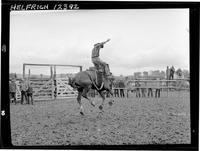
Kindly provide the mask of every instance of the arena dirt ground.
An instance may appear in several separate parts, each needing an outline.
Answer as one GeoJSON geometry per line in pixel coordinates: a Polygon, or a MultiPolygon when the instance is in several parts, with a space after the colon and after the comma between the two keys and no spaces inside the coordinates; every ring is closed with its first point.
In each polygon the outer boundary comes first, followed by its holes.
{"type": "Polygon", "coordinates": [[[179,94],[176,92],[171,92],[167,95],[164,95],[160,98],[140,98],[140,99],[130,96],[130,98],[114,98],[114,104],[111,106],[108,105],[108,100],[105,104],[103,113],[101,114],[98,107],[101,102],[101,98],[95,98],[96,107],[92,107],[86,99],[83,99],[83,103],[85,116],[79,115],[78,105],[75,99],[70,99],[50,101],[43,101],[37,102],[33,105],[24,105],[16,104],[18,105],[11,104],[10,108],[11,112],[11,130],[12,144],[18,146],[53,145],[111,145],[159,144],[186,144],[190,143],[191,136],[190,131],[190,99],[189,92],[182,92],[179,94]]]}

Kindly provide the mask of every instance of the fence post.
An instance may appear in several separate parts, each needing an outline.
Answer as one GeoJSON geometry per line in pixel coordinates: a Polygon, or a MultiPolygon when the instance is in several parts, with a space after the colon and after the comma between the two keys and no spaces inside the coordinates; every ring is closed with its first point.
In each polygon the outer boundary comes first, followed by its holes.
{"type": "Polygon", "coordinates": [[[167,99],[168,97],[169,86],[168,88],[169,85],[167,80],[167,82],[167,99]]]}
{"type": "Polygon", "coordinates": [[[54,88],[55,90],[54,84],[53,71],[52,66],[50,66],[50,75],[51,73],[50,78],[52,82],[51,81],[52,89],[52,99],[56,98],[54,96],[54,88]]]}
{"type": "Polygon", "coordinates": [[[30,85],[30,75],[31,73],[29,68],[28,80],[28,85],[30,85]]]}
{"type": "Polygon", "coordinates": [[[23,80],[25,77],[25,64],[23,64],[23,80]]]}
{"type": "Polygon", "coordinates": [[[128,94],[129,90],[128,92],[128,89],[125,89],[127,93],[127,99],[129,97],[128,94]]]}
{"type": "Polygon", "coordinates": [[[57,89],[56,76],[56,65],[54,65],[54,73],[53,77],[54,87],[55,88],[54,91],[54,99],[58,98],[57,97],[57,89]]]}

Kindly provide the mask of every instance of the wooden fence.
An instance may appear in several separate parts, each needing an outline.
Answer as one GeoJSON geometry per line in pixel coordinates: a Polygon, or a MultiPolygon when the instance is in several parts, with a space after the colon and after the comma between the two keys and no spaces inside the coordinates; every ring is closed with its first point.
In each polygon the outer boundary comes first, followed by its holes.
{"type": "MultiPolygon", "coordinates": [[[[79,69],[79,71],[82,71],[82,66],[77,65],[73,65],[53,64],[36,64],[24,63],[23,66],[23,79],[27,79],[33,89],[33,99],[36,100],[50,100],[66,98],[73,98],[77,96],[77,91],[72,88],[68,83],[68,79],[67,77],[63,78],[57,78],[57,76],[56,71],[58,67],[70,67],[79,69]],[[49,68],[50,77],[48,78],[44,78],[40,77],[36,78],[31,77],[31,71],[29,68],[28,73],[28,78],[27,75],[26,70],[27,68],[25,67],[36,67],[37,69],[40,67],[44,67],[48,69],[49,68]]],[[[20,84],[20,80],[18,80],[16,81],[17,87],[17,91],[16,96],[17,100],[20,100],[21,98],[21,93],[19,89],[20,84]]]]}
{"type": "Polygon", "coordinates": [[[56,98],[62,99],[63,98],[72,98],[77,97],[78,94],[77,91],[72,88],[68,83],[68,78],[60,78],[58,79],[57,77],[56,82],[56,89],[57,87],[56,94],[56,98]]]}
{"type": "Polygon", "coordinates": [[[33,96],[34,100],[46,100],[53,99],[54,97],[54,95],[53,88],[54,90],[53,81],[52,79],[47,79],[47,78],[45,79],[30,79],[30,83],[33,89],[33,96]]]}
{"type": "MultiPolygon", "coordinates": [[[[153,92],[154,91],[157,89],[162,89],[164,91],[177,90],[177,91],[184,90],[190,90],[190,86],[188,85],[184,85],[183,81],[191,81],[188,79],[184,79],[166,80],[153,80],[140,79],[136,80],[130,80],[126,82],[126,86],[124,88],[116,87],[113,88],[114,96],[116,96],[120,97],[120,93],[124,93],[124,96],[127,97],[129,96],[129,92],[132,91],[132,92],[136,90],[137,89],[146,89],[151,88],[153,92]],[[135,86],[135,82],[139,82],[140,84],[140,86],[135,86]]],[[[94,97],[98,94],[94,91],[90,91],[89,94],[90,96],[94,97]]]]}
{"type": "MultiPolygon", "coordinates": [[[[43,78],[39,79],[29,79],[30,85],[32,86],[33,90],[33,96],[34,100],[51,100],[58,99],[71,98],[75,98],[77,95],[77,91],[72,88],[68,83],[68,79],[66,78],[57,78],[54,80],[51,78],[43,78]]],[[[20,81],[16,81],[17,86],[16,99],[19,100],[21,99],[20,85],[20,81]]]]}
{"type": "Polygon", "coordinates": [[[142,88],[150,88],[154,89],[159,88],[169,90],[167,89],[183,90],[189,90],[190,88],[190,80],[188,79],[182,79],[166,80],[146,80],[141,79],[137,80],[129,80],[127,83],[127,87],[129,87],[129,89],[142,88]],[[134,85],[137,81],[140,85],[141,86],[136,86],[134,85]],[[129,86],[130,85],[132,86],[129,86]]]}
{"type": "MultiPolygon", "coordinates": [[[[72,98],[76,98],[77,96],[77,91],[72,88],[68,83],[68,78],[55,78],[57,79],[49,78],[44,78],[40,79],[29,79],[30,83],[33,88],[33,96],[34,100],[48,100],[59,99],[72,98]]],[[[128,97],[128,93],[131,91],[135,91],[137,89],[135,88],[143,89],[141,88],[146,89],[150,88],[154,90],[159,88],[160,89],[167,91],[172,90],[190,90],[190,89],[189,85],[185,86],[183,85],[183,81],[190,81],[187,79],[178,79],[174,80],[133,80],[129,81],[129,86],[128,84],[125,88],[121,88],[117,87],[113,88],[114,92],[115,95],[120,96],[120,91],[123,91],[125,97],[128,97]],[[142,85],[138,86],[133,85],[136,81],[140,83],[142,85]]],[[[16,96],[17,100],[21,100],[21,93],[19,89],[20,81],[16,81],[17,87],[17,91],[16,96]]],[[[96,97],[94,96],[98,93],[92,90],[89,92],[89,96],[96,97]]]]}

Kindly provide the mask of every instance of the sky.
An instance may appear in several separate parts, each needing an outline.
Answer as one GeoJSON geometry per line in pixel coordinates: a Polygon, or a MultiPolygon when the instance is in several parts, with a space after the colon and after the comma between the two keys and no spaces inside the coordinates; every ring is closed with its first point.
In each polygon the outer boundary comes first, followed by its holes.
{"type": "MultiPolygon", "coordinates": [[[[111,39],[100,52],[100,58],[109,64],[111,72],[115,75],[133,75],[134,72],[143,71],[157,70],[157,69],[165,71],[167,66],[173,66],[177,69],[179,68],[189,70],[189,9],[127,9],[125,10],[83,10],[61,11],[17,11],[11,12],[10,21],[10,72],[22,74],[23,63],[48,64],[65,64],[82,65],[84,70],[92,66],[91,58],[91,54],[94,44],[100,42],[107,40],[109,38],[111,39]]],[[[78,68],[61,68],[57,70],[62,73],[73,72],[77,72],[78,68]]],[[[30,70],[42,74],[50,71],[46,68],[30,68],[30,70]]]]}

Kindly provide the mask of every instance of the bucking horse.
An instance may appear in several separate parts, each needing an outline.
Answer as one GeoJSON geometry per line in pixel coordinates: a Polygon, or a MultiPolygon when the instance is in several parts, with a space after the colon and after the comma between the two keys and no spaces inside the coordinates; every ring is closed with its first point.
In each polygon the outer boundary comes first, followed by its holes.
{"type": "MultiPolygon", "coordinates": [[[[92,100],[87,97],[87,94],[91,88],[97,91],[100,95],[102,99],[102,102],[100,106],[99,107],[100,110],[103,111],[104,102],[105,100],[105,96],[106,92],[110,93],[111,95],[111,97],[113,97],[113,93],[112,88],[114,78],[111,73],[109,76],[106,75],[104,70],[100,71],[94,67],[90,69],[85,71],[81,71],[76,74],[73,78],[69,78],[69,85],[74,88],[77,89],[78,93],[77,100],[79,104],[80,110],[80,114],[84,115],[83,108],[82,104],[81,99],[82,96],[88,100],[89,100],[91,105],[95,107],[95,105],[94,100],[92,100]]],[[[110,100],[108,105],[112,105],[114,101],[115,100],[110,100]]],[[[108,65],[107,66],[109,69],[108,65]]]]}

